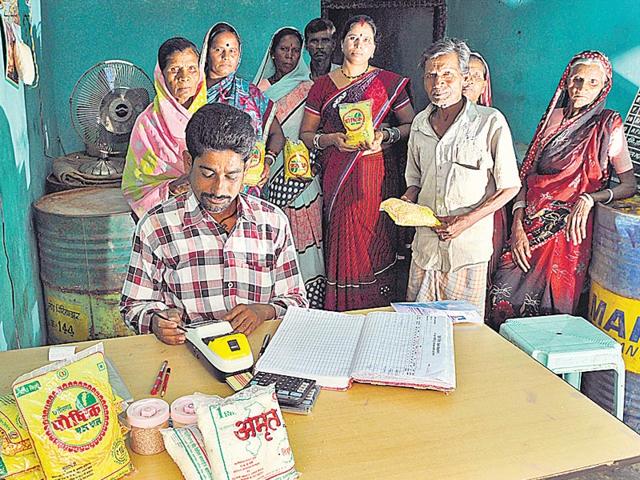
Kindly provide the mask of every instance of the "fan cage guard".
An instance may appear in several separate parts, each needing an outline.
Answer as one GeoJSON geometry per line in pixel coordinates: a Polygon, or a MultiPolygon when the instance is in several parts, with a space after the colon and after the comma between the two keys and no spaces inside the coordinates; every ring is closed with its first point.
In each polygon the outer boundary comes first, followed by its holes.
{"type": "Polygon", "coordinates": [[[73,127],[89,149],[93,146],[105,160],[109,155],[120,155],[125,153],[129,142],[130,130],[123,132],[114,131],[130,125],[132,127],[136,117],[152,100],[155,93],[151,80],[142,69],[129,62],[121,60],[111,60],[98,63],[85,72],[75,84],[70,99],[70,114],[73,127]],[[111,102],[105,106],[104,101],[108,96],[111,102]]]}

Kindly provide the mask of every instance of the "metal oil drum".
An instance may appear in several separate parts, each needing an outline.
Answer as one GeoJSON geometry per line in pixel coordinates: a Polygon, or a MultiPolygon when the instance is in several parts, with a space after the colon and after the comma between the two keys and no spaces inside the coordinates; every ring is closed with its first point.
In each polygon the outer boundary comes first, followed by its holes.
{"type": "MultiPolygon", "coordinates": [[[[640,194],[633,197],[607,205],[597,204],[594,224],[592,257],[589,271],[591,280],[588,317],[591,322],[622,345],[622,350],[626,372],[626,386],[624,408],[624,422],[640,433],[640,194]]],[[[584,373],[581,391],[610,412],[612,408],[614,384],[612,371],[584,373]]]]}
{"type": "Polygon", "coordinates": [[[128,335],[132,333],[125,325],[118,308],[123,284],[129,261],[135,224],[131,216],[131,211],[119,188],[82,188],[45,195],[34,204],[40,262],[40,274],[44,290],[48,337],[51,344],[128,335]]]}

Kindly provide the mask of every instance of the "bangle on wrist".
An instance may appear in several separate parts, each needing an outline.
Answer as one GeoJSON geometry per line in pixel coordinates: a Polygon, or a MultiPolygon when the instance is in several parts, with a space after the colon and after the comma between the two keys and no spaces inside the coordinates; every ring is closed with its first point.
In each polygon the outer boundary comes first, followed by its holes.
{"type": "Polygon", "coordinates": [[[265,163],[269,166],[273,165],[274,161],[275,163],[276,156],[273,152],[269,151],[268,150],[264,157],[265,159],[265,163]]]}
{"type": "Polygon", "coordinates": [[[512,214],[515,214],[516,210],[526,208],[526,202],[521,200],[522,201],[517,201],[513,204],[512,209],[512,214]]]}
{"type": "Polygon", "coordinates": [[[317,150],[321,150],[325,147],[321,147],[319,143],[320,137],[324,134],[322,133],[317,133],[314,135],[313,142],[313,147],[317,150]]]}
{"type": "Polygon", "coordinates": [[[612,201],[614,197],[614,193],[613,193],[612,189],[608,188],[604,191],[606,191],[609,193],[609,197],[607,201],[601,203],[605,204],[609,204],[612,201]]]}
{"type": "Polygon", "coordinates": [[[593,206],[595,202],[593,198],[590,194],[586,193],[582,193],[579,197],[580,198],[582,198],[589,203],[590,207],[594,207],[593,206]]]}
{"type": "Polygon", "coordinates": [[[382,142],[384,143],[391,144],[395,143],[400,140],[401,135],[399,129],[396,127],[386,127],[382,129],[383,133],[387,133],[389,138],[385,141],[382,142]]]}

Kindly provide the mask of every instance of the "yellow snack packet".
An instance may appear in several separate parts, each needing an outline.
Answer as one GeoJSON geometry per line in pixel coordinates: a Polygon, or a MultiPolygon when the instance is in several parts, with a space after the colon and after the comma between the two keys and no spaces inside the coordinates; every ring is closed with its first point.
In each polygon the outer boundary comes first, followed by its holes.
{"type": "Polygon", "coordinates": [[[264,170],[265,154],[265,145],[263,141],[258,141],[252,150],[246,162],[247,162],[244,179],[244,184],[250,186],[256,186],[260,181],[260,179],[264,170]]]}
{"type": "Polygon", "coordinates": [[[372,115],[372,99],[367,100],[354,103],[344,103],[339,105],[339,115],[346,130],[347,140],[347,144],[354,147],[366,142],[372,142],[374,138],[374,131],[372,115]]]}
{"type": "Polygon", "coordinates": [[[408,202],[395,198],[390,198],[380,203],[380,210],[387,212],[393,221],[399,226],[416,227],[422,226],[427,227],[439,226],[441,223],[436,217],[433,211],[428,207],[408,202]]]}
{"type": "Polygon", "coordinates": [[[5,480],[46,480],[41,468],[38,467],[31,470],[13,475],[5,478],[5,480]]]}
{"type": "Polygon", "coordinates": [[[13,391],[20,411],[25,421],[34,448],[45,476],[49,480],[115,480],[129,473],[132,469],[129,456],[118,424],[116,398],[110,385],[102,345],[97,344],[63,361],[48,365],[20,377],[13,383],[13,391]]]}
{"type": "Polygon", "coordinates": [[[43,472],[40,467],[36,467],[26,471],[5,477],[4,476],[4,480],[46,480],[43,472]]]}
{"type": "Polygon", "coordinates": [[[12,456],[24,451],[32,451],[32,444],[25,424],[19,411],[13,394],[0,395],[0,454],[12,456]]]}
{"type": "Polygon", "coordinates": [[[32,450],[22,452],[15,455],[8,455],[4,454],[0,455],[0,478],[4,479],[9,478],[13,479],[18,475],[40,467],[40,463],[34,451],[32,450]]]}
{"type": "Polygon", "coordinates": [[[313,177],[308,149],[302,141],[293,141],[287,138],[284,149],[284,173],[285,181],[289,181],[290,179],[305,180],[311,180],[313,177]]]}

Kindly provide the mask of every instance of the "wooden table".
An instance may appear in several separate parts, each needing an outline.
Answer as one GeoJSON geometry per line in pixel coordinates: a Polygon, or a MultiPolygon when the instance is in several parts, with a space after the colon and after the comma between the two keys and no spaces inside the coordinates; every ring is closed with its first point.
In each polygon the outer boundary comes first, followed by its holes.
{"type": "MultiPolygon", "coordinates": [[[[485,326],[462,325],[454,328],[457,381],[457,390],[448,396],[439,392],[356,384],[347,392],[322,391],[311,416],[284,414],[297,468],[306,479],[513,479],[546,477],[628,460],[638,461],[640,454],[640,436],[485,326]]],[[[106,353],[117,367],[135,398],[147,397],[162,360],[168,358],[172,371],[166,398],[169,402],[177,397],[197,391],[227,396],[231,389],[215,380],[184,346],[173,347],[162,344],[151,335],[104,340],[106,353]]],[[[0,393],[8,393],[12,381],[20,374],[46,363],[48,346],[0,353],[0,393]]],[[[145,457],[131,454],[137,471],[130,478],[141,479],[181,478],[178,470],[166,452],[155,456],[145,457]]],[[[278,322],[267,322],[250,339],[256,353],[266,331],[275,331],[278,322]]],[[[94,342],[83,342],[81,348],[94,342]]]]}

